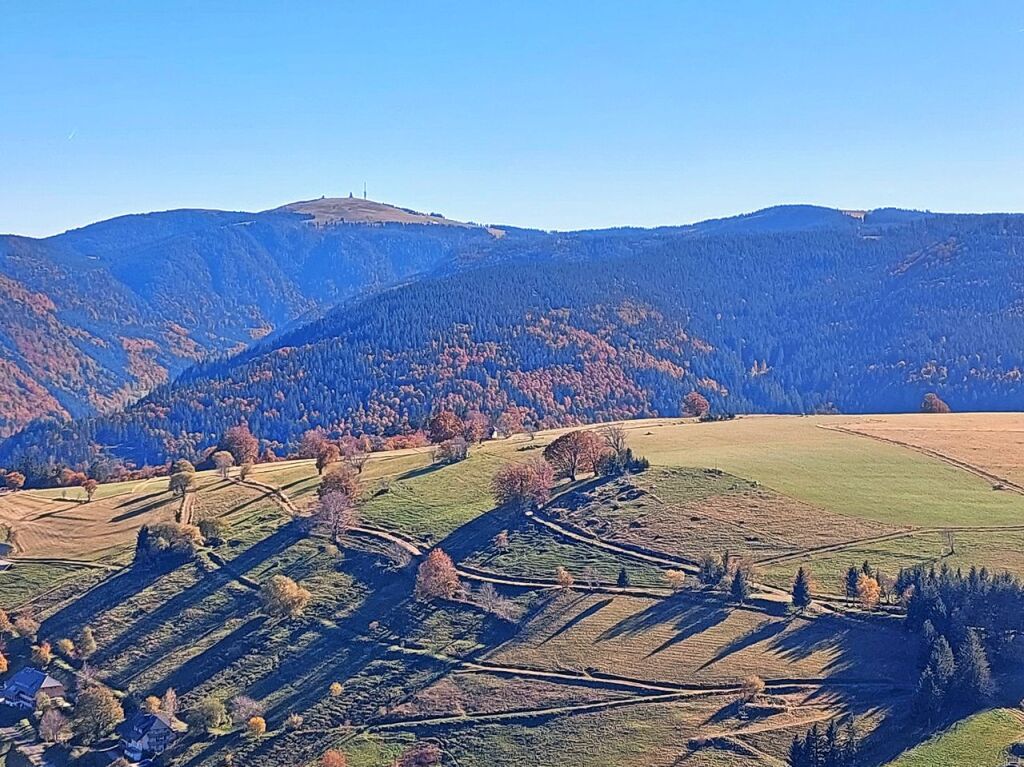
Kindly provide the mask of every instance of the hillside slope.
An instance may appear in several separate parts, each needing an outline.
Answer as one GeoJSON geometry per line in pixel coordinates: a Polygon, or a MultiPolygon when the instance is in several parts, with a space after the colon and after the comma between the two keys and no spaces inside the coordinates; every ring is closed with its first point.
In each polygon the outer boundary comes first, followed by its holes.
{"type": "MultiPolygon", "coordinates": [[[[681,397],[696,389],[718,410],[754,412],[890,412],[916,409],[924,392],[936,389],[958,409],[1021,409],[1024,325],[1019,309],[1024,279],[1016,248],[1024,233],[1024,218],[1017,216],[913,216],[883,224],[858,223],[842,215],[838,226],[799,225],[795,231],[707,235],[692,228],[646,231],[623,230],[504,238],[501,261],[400,286],[341,306],[314,323],[264,342],[229,360],[198,366],[121,413],[60,428],[36,427],[0,445],[0,465],[92,461],[100,444],[116,457],[140,463],[201,451],[241,417],[277,451],[291,446],[310,427],[384,435],[416,428],[439,406],[497,414],[514,405],[523,409],[529,423],[546,426],[611,418],[679,414],[681,397]]],[[[789,212],[758,215],[758,223],[789,212]]]]}
{"type": "Polygon", "coordinates": [[[380,287],[456,262],[460,253],[490,247],[497,235],[483,229],[366,200],[318,200],[264,213],[183,210],[121,217],[45,239],[0,236],[0,437],[41,416],[64,418],[108,411],[130,402],[206,356],[237,351],[276,328],[370,288],[380,287]],[[323,219],[323,212],[348,210],[356,206],[362,213],[323,219]]]}

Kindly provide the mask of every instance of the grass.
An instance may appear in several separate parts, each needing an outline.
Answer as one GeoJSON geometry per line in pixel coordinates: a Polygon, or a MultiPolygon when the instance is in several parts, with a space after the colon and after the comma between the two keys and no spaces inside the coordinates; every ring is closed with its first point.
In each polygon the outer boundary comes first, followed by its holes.
{"type": "Polygon", "coordinates": [[[90,579],[95,576],[96,571],[83,567],[70,564],[54,563],[15,562],[14,566],[6,571],[0,572],[0,609],[9,611],[24,605],[48,591],[79,578],[90,579]]]}
{"type": "Polygon", "coordinates": [[[1024,738],[1024,725],[1019,714],[1005,709],[998,709],[978,714],[958,723],[890,763],[887,767],[1001,767],[1007,763],[1008,747],[1024,738]]]}
{"type": "Polygon", "coordinates": [[[842,422],[840,417],[754,416],[723,422],[702,424],[664,419],[627,425],[632,447],[658,465],[720,468],[791,497],[835,513],[901,526],[919,526],[1019,524],[1024,515],[1024,496],[992,490],[991,483],[937,460],[906,449],[863,437],[842,434],[818,427],[842,422]]]}

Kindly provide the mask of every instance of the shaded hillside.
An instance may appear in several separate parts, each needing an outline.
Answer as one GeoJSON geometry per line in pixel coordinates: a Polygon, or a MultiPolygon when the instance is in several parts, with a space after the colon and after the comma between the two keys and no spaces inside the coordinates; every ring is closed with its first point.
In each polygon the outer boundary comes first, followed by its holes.
{"type": "Polygon", "coordinates": [[[123,406],[207,355],[237,351],[280,326],[370,288],[383,286],[457,261],[460,253],[489,248],[498,236],[483,229],[367,201],[354,201],[372,209],[371,225],[340,225],[341,218],[320,222],[307,205],[352,207],[348,201],[321,200],[299,204],[299,211],[278,210],[260,214],[189,210],[121,217],[46,239],[0,236],[0,437],[38,416],[83,416],[123,406]],[[451,226],[404,225],[422,220],[451,226]]]}
{"type": "Polygon", "coordinates": [[[514,404],[525,410],[528,421],[543,426],[622,417],[678,414],[682,397],[693,389],[702,392],[717,410],[738,412],[895,411],[916,409],[924,392],[936,390],[957,409],[1019,409],[1024,406],[1021,299],[1024,276],[1016,250],[1024,231],[1024,218],[1008,216],[932,216],[874,226],[869,222],[768,233],[704,235],[691,229],[599,232],[508,238],[503,261],[398,287],[339,307],[324,318],[228,360],[196,367],[121,413],[64,427],[35,427],[0,446],[0,465],[39,464],[55,459],[87,463],[102,445],[112,455],[140,464],[203,450],[240,417],[279,451],[293,446],[303,430],[316,426],[357,433],[390,434],[416,428],[441,404],[462,412],[476,407],[493,416],[514,404]]]}

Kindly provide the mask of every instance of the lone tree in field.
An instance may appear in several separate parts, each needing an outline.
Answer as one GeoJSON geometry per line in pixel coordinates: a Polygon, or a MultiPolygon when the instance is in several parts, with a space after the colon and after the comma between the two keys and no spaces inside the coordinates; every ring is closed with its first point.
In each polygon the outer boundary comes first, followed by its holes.
{"type": "Polygon", "coordinates": [[[212,456],[213,462],[221,477],[225,479],[228,477],[229,469],[234,465],[235,461],[233,456],[229,451],[222,450],[215,452],[212,456]]]}
{"type": "Polygon", "coordinates": [[[248,425],[243,422],[226,430],[220,443],[221,449],[230,452],[236,464],[253,463],[257,461],[259,456],[259,442],[251,432],[248,425]]]}
{"type": "Polygon", "coordinates": [[[324,445],[328,441],[326,435],[322,429],[312,429],[304,432],[301,438],[298,453],[299,457],[304,458],[317,458],[324,445]]]}
{"type": "Polygon", "coordinates": [[[462,435],[467,442],[472,443],[481,443],[491,435],[491,427],[489,418],[478,410],[468,412],[463,422],[463,431],[462,435]]]}
{"type": "Polygon", "coordinates": [[[26,479],[23,473],[16,471],[10,471],[5,476],[5,483],[7,487],[13,491],[19,490],[24,486],[26,479]]]}
{"type": "Polygon", "coordinates": [[[324,441],[316,454],[316,464],[317,473],[322,475],[325,468],[330,465],[341,461],[341,450],[337,445],[331,442],[324,441]]]}
{"type": "Polygon", "coordinates": [[[311,599],[311,593],[293,580],[283,575],[274,575],[262,586],[260,594],[264,609],[268,615],[275,617],[286,617],[293,618],[301,615],[311,599]]]}
{"type": "Polygon", "coordinates": [[[86,743],[90,743],[107,735],[124,720],[124,711],[117,699],[108,688],[97,685],[88,685],[79,695],[74,710],[72,725],[74,733],[86,743]]]}
{"type": "Polygon", "coordinates": [[[82,486],[87,498],[87,502],[91,502],[93,499],[98,488],[99,484],[97,480],[89,478],[83,482],[82,486]]]}
{"type": "Polygon", "coordinates": [[[924,396],[921,406],[921,413],[949,413],[951,410],[947,403],[940,398],[936,393],[927,393],[924,396]]]}
{"type": "Polygon", "coordinates": [[[182,496],[195,489],[195,475],[194,471],[179,471],[172,474],[169,479],[168,489],[176,496],[182,496]]]}
{"type": "Polygon", "coordinates": [[[355,471],[346,464],[334,464],[323,476],[318,492],[320,498],[332,493],[341,493],[354,502],[358,492],[358,481],[355,471]]]}
{"type": "Polygon", "coordinates": [[[596,469],[597,463],[606,449],[604,440],[593,431],[573,430],[559,437],[546,447],[542,456],[551,463],[557,475],[566,477],[574,482],[580,473],[593,473],[596,469]]]}
{"type": "Polygon", "coordinates": [[[92,627],[86,626],[82,630],[78,643],[78,652],[81,658],[86,659],[94,655],[97,649],[97,645],[92,627]]]}
{"type": "Polygon", "coordinates": [[[441,548],[434,548],[419,567],[415,587],[415,595],[417,599],[426,600],[437,598],[451,598],[461,587],[457,571],[450,557],[441,548]]]}
{"type": "Polygon", "coordinates": [[[321,767],[347,767],[348,762],[344,753],[335,749],[330,749],[322,755],[320,763],[321,767]]]}
{"type": "Polygon", "coordinates": [[[793,583],[792,592],[792,602],[794,606],[801,610],[809,606],[811,602],[811,588],[810,579],[805,567],[799,567],[793,583]]]}
{"type": "Polygon", "coordinates": [[[418,742],[402,753],[397,762],[397,767],[434,767],[441,763],[441,752],[438,746],[427,742],[418,742]]]}
{"type": "Polygon", "coordinates": [[[443,410],[436,413],[429,421],[427,430],[430,441],[434,443],[441,443],[462,435],[464,428],[463,422],[453,411],[443,410]]]}
{"type": "Polygon", "coordinates": [[[575,580],[572,574],[563,566],[558,566],[555,573],[556,581],[559,587],[564,590],[569,589],[574,585],[575,580]]]}
{"type": "Polygon", "coordinates": [[[507,464],[498,471],[492,481],[492,493],[498,505],[510,505],[523,509],[527,509],[547,503],[554,480],[554,474],[551,466],[545,460],[535,460],[520,464],[507,464]]]}
{"type": "Polygon", "coordinates": [[[681,409],[683,416],[690,417],[699,417],[708,413],[710,409],[710,403],[703,395],[696,391],[690,391],[683,399],[681,409]]]}
{"type": "Polygon", "coordinates": [[[338,544],[340,538],[358,522],[355,508],[351,498],[343,492],[332,491],[322,496],[317,503],[316,510],[313,518],[316,525],[325,529],[329,532],[333,543],[338,544]]]}

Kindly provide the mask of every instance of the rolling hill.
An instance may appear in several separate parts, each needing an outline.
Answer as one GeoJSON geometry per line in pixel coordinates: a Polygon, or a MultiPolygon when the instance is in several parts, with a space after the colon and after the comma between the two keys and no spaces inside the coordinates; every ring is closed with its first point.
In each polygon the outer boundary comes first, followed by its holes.
{"type": "MultiPolygon", "coordinates": [[[[492,417],[513,406],[538,428],[616,418],[678,414],[684,394],[699,390],[719,412],[898,412],[918,409],[923,393],[936,390],[958,410],[1004,410],[1024,407],[1024,322],[1020,310],[1024,273],[1016,250],[1024,234],[1024,216],[925,215],[883,210],[860,219],[827,209],[795,206],[683,228],[543,234],[511,230],[502,238],[468,230],[490,249],[471,268],[451,269],[347,301],[307,325],[276,334],[232,357],[197,365],[133,405],[102,417],[32,427],[0,444],[0,464],[43,475],[54,462],[86,467],[100,458],[157,464],[177,455],[199,456],[229,426],[243,419],[278,454],[291,450],[304,430],[319,426],[337,432],[386,435],[415,430],[437,407],[481,411],[492,417]]],[[[410,238],[463,228],[410,227],[410,238]]]]}
{"type": "Polygon", "coordinates": [[[348,297],[455,264],[465,255],[488,249],[500,233],[367,200],[320,199],[261,213],[183,210],[120,217],[44,239],[0,235],[0,437],[39,417],[69,418],[107,412],[131,402],[201,359],[244,349],[249,343],[301,317],[313,315],[348,297]]]}

